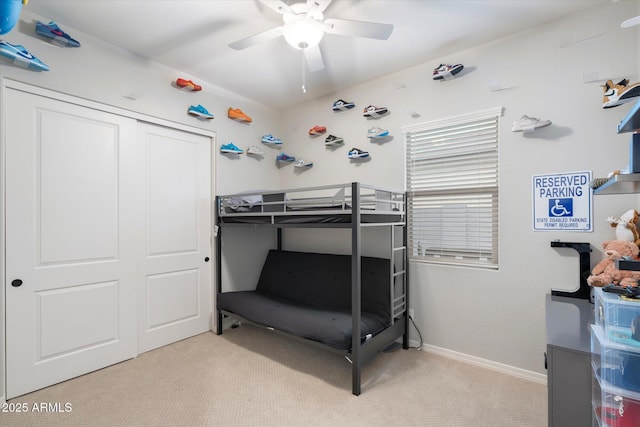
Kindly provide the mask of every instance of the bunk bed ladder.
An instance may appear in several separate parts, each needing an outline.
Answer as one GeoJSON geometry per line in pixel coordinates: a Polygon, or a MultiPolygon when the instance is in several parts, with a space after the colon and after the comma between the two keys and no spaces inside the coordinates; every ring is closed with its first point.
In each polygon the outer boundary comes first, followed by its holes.
{"type": "Polygon", "coordinates": [[[390,237],[391,241],[390,250],[390,300],[392,303],[390,313],[390,324],[393,325],[398,318],[403,314],[407,312],[406,285],[406,246],[404,241],[397,247],[396,242],[397,237],[396,228],[401,227],[402,236],[404,236],[404,225],[390,225],[390,237]],[[396,283],[398,278],[400,278],[400,284],[396,283]]]}

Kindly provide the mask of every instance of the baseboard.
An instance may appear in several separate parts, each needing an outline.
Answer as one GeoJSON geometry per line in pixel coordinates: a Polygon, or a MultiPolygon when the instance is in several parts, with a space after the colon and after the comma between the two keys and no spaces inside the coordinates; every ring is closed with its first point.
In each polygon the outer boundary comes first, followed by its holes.
{"type": "MultiPolygon", "coordinates": [[[[502,373],[523,379],[546,385],[547,383],[547,377],[546,375],[497,362],[443,348],[426,344],[422,344],[422,350],[431,353],[473,365],[502,373]]],[[[410,345],[416,347],[420,345],[419,341],[410,340],[410,345]]]]}

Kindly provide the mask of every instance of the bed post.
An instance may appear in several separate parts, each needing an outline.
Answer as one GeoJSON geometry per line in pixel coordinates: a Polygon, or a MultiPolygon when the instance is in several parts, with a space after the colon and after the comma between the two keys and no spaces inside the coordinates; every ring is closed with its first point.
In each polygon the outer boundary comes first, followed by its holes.
{"type": "Polygon", "coordinates": [[[283,235],[281,227],[278,227],[276,232],[277,250],[282,250],[282,235],[283,235]]]}
{"type": "Polygon", "coordinates": [[[403,349],[409,349],[409,333],[410,327],[409,310],[410,306],[409,273],[409,265],[408,228],[408,213],[407,209],[408,203],[408,193],[404,192],[404,201],[403,236],[403,244],[405,248],[404,256],[405,270],[404,281],[405,279],[405,325],[403,337],[403,349]]]}
{"type": "MultiPolygon", "coordinates": [[[[216,304],[217,306],[217,295],[221,292],[222,286],[221,282],[222,278],[221,269],[222,262],[221,237],[222,231],[220,217],[220,196],[216,196],[216,220],[215,233],[216,249],[216,284],[215,288],[216,296],[216,304]]],[[[216,334],[221,336],[222,332],[222,313],[216,306],[216,334]]]]}
{"type": "Polygon", "coordinates": [[[361,331],[360,325],[361,317],[361,230],[360,201],[360,184],[353,181],[351,190],[352,194],[352,212],[351,219],[352,241],[352,278],[351,282],[352,290],[352,393],[357,396],[361,394],[361,368],[360,364],[361,360],[361,341],[360,343],[361,331]]]}

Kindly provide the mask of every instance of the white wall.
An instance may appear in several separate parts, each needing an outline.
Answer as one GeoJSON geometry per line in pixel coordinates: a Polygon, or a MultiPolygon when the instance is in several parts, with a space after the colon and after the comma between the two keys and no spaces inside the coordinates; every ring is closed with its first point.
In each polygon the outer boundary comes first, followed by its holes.
{"type": "MultiPolygon", "coordinates": [[[[601,258],[600,242],[615,237],[605,218],[640,206],[636,195],[598,196],[594,199],[594,232],[532,232],[531,177],[539,174],[589,170],[598,178],[627,165],[629,134],[616,135],[616,126],[633,104],[602,110],[602,83],[608,78],[628,77],[632,82],[638,81],[638,29],[620,29],[621,21],[638,14],[638,2],[609,3],[594,11],[550,24],[472,50],[461,52],[319,99],[283,111],[283,129],[287,153],[316,161],[312,169],[300,174],[287,167],[280,169],[281,186],[289,187],[357,181],[394,188],[404,189],[404,145],[401,127],[499,106],[505,107],[500,130],[500,271],[430,265],[423,263],[411,263],[411,303],[426,344],[536,373],[543,374],[546,339],[544,314],[545,296],[553,288],[574,289],[578,284],[578,253],[570,249],[550,248],[551,240],[589,242],[594,249],[592,264],[601,258]],[[511,133],[511,124],[524,114],[552,120],[553,125],[531,134],[511,133]],[[307,137],[307,129],[316,124],[326,125],[329,132],[345,138],[345,147],[332,151],[323,147],[323,139],[307,137]],[[440,62],[463,63],[466,68],[459,77],[450,81],[432,81],[431,72],[440,62]],[[370,143],[366,137],[366,130],[373,125],[389,129],[394,139],[382,144],[370,143]],[[369,104],[387,106],[391,114],[377,120],[365,120],[361,110],[369,104]],[[346,158],[346,151],[354,146],[370,151],[371,161],[355,165],[346,158]],[[330,104],[339,98],[357,102],[355,110],[333,113],[330,104]],[[584,73],[597,73],[598,82],[583,83],[584,73]],[[411,118],[411,111],[417,111],[422,117],[411,118]],[[500,85],[504,90],[494,91],[500,85]]],[[[314,246],[329,246],[329,238],[320,235],[314,246]]]]}
{"type": "MultiPolygon", "coordinates": [[[[81,43],[81,48],[60,48],[35,35],[35,20],[50,20],[31,13],[25,6],[18,23],[10,33],[3,35],[3,39],[13,44],[20,44],[50,67],[50,71],[40,72],[19,68],[0,60],[0,73],[5,77],[155,117],[216,132],[218,146],[230,142],[242,147],[252,144],[260,145],[260,137],[266,133],[278,133],[279,112],[216,86],[214,76],[192,76],[160,65],[86,35],[60,22],[62,28],[81,43]],[[179,77],[191,79],[202,86],[204,90],[197,92],[187,92],[177,89],[173,83],[179,77]],[[188,106],[201,104],[216,117],[212,120],[201,120],[187,114],[188,106]],[[249,124],[238,122],[227,118],[228,107],[240,108],[253,118],[253,122],[249,124]],[[135,101],[125,96],[135,96],[135,101]]],[[[238,156],[223,156],[216,148],[217,172],[217,193],[231,193],[256,188],[270,188],[278,184],[276,174],[271,173],[273,165],[238,156]]]]}

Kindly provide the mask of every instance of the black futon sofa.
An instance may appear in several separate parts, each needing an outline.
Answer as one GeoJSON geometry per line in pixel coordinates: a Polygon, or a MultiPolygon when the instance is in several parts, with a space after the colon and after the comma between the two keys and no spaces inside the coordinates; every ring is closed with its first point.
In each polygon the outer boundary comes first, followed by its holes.
{"type": "MultiPolygon", "coordinates": [[[[255,290],[217,293],[217,309],[226,314],[234,315],[252,323],[326,345],[335,349],[349,351],[352,345],[351,284],[352,265],[350,255],[342,255],[270,250],[264,264],[255,290]]],[[[388,259],[361,257],[361,343],[379,333],[390,325],[390,263],[388,259]]]]}

